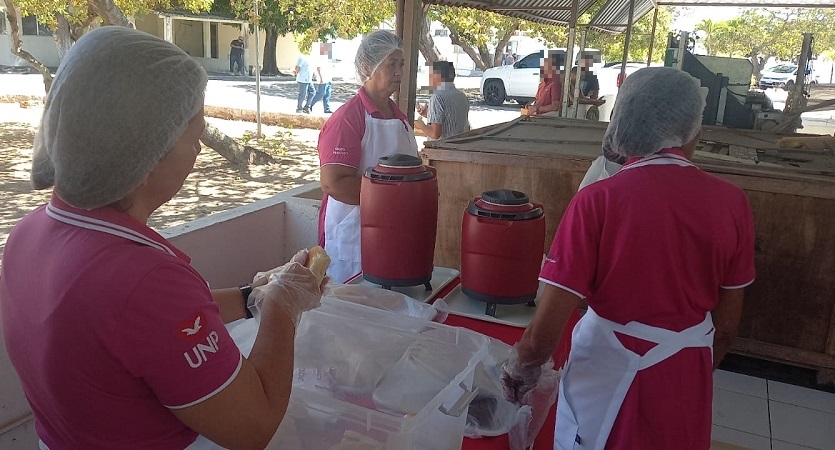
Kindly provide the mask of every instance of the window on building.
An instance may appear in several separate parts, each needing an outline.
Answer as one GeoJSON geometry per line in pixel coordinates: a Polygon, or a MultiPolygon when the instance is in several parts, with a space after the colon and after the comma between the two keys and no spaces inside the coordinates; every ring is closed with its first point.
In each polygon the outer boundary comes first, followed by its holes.
{"type": "Polygon", "coordinates": [[[219,59],[218,40],[218,23],[210,23],[210,57],[214,59],[219,59]]]}
{"type": "Polygon", "coordinates": [[[7,34],[6,17],[4,8],[0,8],[0,35],[2,35],[7,34]]]}
{"type": "Polygon", "coordinates": [[[442,29],[438,29],[434,30],[434,36],[439,37],[447,37],[449,34],[449,30],[444,28],[442,29]]]}
{"type": "Polygon", "coordinates": [[[22,17],[22,35],[43,36],[52,36],[52,30],[51,30],[43,24],[38,21],[37,16],[33,15],[22,17]]]}

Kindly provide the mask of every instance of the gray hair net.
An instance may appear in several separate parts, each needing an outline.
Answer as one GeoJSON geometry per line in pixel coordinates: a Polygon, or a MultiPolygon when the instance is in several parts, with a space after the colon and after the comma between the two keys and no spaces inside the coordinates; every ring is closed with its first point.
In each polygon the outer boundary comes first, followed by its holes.
{"type": "Polygon", "coordinates": [[[204,69],[182,50],[173,44],[146,33],[123,27],[107,26],[88,32],[77,41],[61,62],[45,103],[45,108],[34,144],[31,183],[35,189],[53,188],[61,199],[74,207],[92,209],[110,204],[125,197],[140,185],[158,162],[186,130],[189,120],[199,112],[203,104],[207,75],[204,69]]]}
{"type": "Polygon", "coordinates": [[[686,73],[677,69],[665,67],[652,67],[638,70],[627,78],[620,88],[612,114],[610,123],[603,138],[603,146],[604,154],[615,154],[627,157],[637,157],[651,155],[665,148],[679,147],[695,138],[701,128],[702,114],[705,104],[698,80],[686,73]]]}
{"type": "Polygon", "coordinates": [[[355,65],[357,73],[363,83],[369,79],[381,64],[396,50],[402,50],[402,40],[392,32],[383,30],[379,30],[365,36],[360,45],[355,58],[355,65]]]}

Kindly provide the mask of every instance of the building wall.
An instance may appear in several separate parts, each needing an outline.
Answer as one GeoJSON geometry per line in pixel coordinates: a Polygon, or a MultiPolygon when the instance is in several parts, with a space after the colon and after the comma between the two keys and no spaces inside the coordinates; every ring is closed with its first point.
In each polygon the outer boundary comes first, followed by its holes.
{"type": "MultiPolygon", "coordinates": [[[[39,61],[49,67],[56,67],[59,64],[57,50],[53,36],[20,35],[23,43],[23,49],[30,53],[39,61]]],[[[11,66],[26,66],[29,64],[24,60],[11,53],[11,27],[7,20],[4,6],[0,6],[0,21],[2,21],[2,25],[0,25],[0,65],[11,66]]],[[[22,18],[18,17],[18,25],[22,30],[22,18]]]]}
{"type": "Polygon", "coordinates": [[[174,43],[193,57],[198,58],[203,58],[205,54],[204,48],[203,29],[203,21],[174,19],[173,22],[173,31],[174,43]]]}
{"type": "Polygon", "coordinates": [[[153,14],[137,16],[132,18],[137,30],[143,31],[158,37],[163,37],[163,19],[153,14]]]}

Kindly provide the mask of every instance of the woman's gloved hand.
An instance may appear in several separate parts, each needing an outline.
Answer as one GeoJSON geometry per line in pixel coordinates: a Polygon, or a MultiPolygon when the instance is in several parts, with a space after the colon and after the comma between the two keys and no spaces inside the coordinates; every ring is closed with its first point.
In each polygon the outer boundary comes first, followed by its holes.
{"type": "MultiPolygon", "coordinates": [[[[251,286],[256,287],[267,284],[271,275],[272,275],[283,268],[286,264],[264,272],[258,272],[253,278],[251,286]]],[[[308,256],[308,249],[302,249],[295,254],[288,263],[296,262],[302,265],[306,264],[308,256]]]]}
{"type": "MultiPolygon", "coordinates": [[[[316,276],[303,263],[297,262],[295,255],[291,262],[270,271],[267,284],[254,288],[248,300],[248,304],[255,309],[253,314],[259,319],[262,311],[268,311],[272,308],[278,308],[285,312],[297,325],[303,312],[319,306],[322,292],[322,288],[316,276]]],[[[308,251],[304,250],[305,256],[308,251]]]]}
{"type": "Polygon", "coordinates": [[[538,365],[525,367],[518,362],[518,344],[513,347],[509,359],[502,365],[502,374],[501,378],[504,395],[506,400],[515,404],[522,404],[523,399],[528,392],[535,388],[542,372],[542,368],[538,365]]]}

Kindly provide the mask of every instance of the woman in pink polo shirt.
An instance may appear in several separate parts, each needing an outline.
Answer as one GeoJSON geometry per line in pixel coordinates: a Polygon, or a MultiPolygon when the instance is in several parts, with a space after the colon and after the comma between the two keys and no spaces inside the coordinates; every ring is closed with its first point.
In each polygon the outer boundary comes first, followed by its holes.
{"type": "Polygon", "coordinates": [[[555,449],[682,449],[705,450],[710,447],[713,371],[731,347],[740,320],[744,288],[754,281],[754,233],[752,211],[742,189],[702,171],[691,162],[698,142],[704,104],[698,80],[674,68],[644,68],[631,75],[622,86],[603,144],[605,151],[628,158],[621,171],[581,189],[567,207],[539,277],[547,285],[533,321],[518,345],[518,361],[507,365],[505,378],[508,396],[519,401],[536,384],[539,366],[551,356],[571,313],[583,299],[589,309],[573,329],[569,358],[561,378],[555,430],[555,449]]]}
{"type": "Polygon", "coordinates": [[[42,449],[148,449],[263,448],[270,441],[287,408],[291,386],[295,324],[302,311],[317,306],[321,293],[316,277],[302,265],[307,256],[302,251],[293,262],[274,270],[269,284],[211,291],[185,255],[145,224],[151,214],[176,194],[193,167],[204,127],[203,97],[208,78],[203,68],[178,47],[148,34],[122,27],[101,27],[82,36],[62,61],[48,96],[33,155],[32,183],[35,188],[53,188],[52,200],[25,216],[10,233],[4,253],[0,278],[0,313],[5,346],[33,412],[42,449]],[[223,324],[244,317],[250,308],[260,315],[260,330],[249,357],[244,359],[223,324]]]}
{"type": "Polygon", "coordinates": [[[361,178],[366,169],[375,165],[380,157],[397,153],[417,155],[418,151],[411,122],[391,99],[391,95],[399,89],[405,61],[400,38],[388,31],[377,31],[366,36],[359,47],[355,61],[357,72],[363,84],[357,94],[335,112],[323,127],[319,137],[318,149],[321,169],[321,184],[324,196],[319,219],[319,241],[332,259],[328,273],[336,282],[343,283],[361,271],[360,226],[360,210],[359,206],[361,178]]]}

